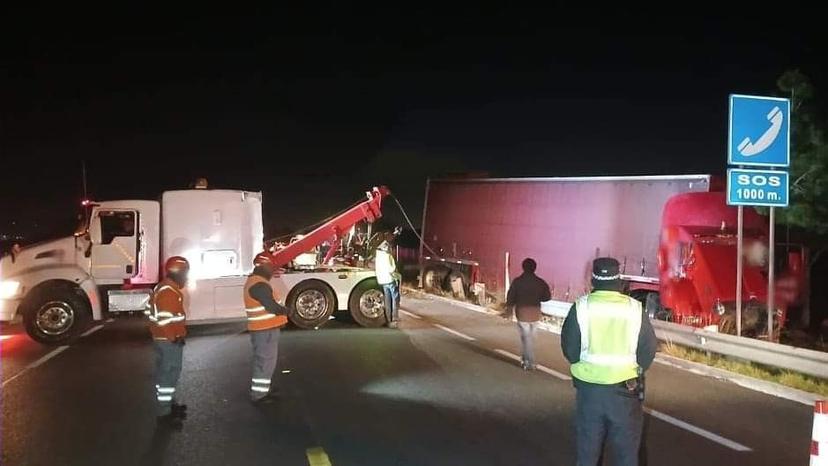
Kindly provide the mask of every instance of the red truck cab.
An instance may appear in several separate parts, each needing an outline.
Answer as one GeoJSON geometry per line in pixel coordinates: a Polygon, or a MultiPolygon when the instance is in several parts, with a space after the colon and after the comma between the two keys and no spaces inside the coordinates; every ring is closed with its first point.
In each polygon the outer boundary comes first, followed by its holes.
{"type": "MultiPolygon", "coordinates": [[[[670,311],[671,320],[685,325],[700,326],[718,325],[720,331],[732,333],[735,329],[737,245],[737,207],[727,206],[724,192],[692,192],[673,196],[666,203],[663,210],[658,258],[661,305],[670,311]]],[[[745,208],[744,213],[743,256],[744,260],[742,290],[743,312],[743,328],[746,333],[760,334],[765,327],[767,318],[768,221],[751,208],[745,208]]],[[[801,253],[789,253],[787,267],[779,272],[780,283],[801,283],[801,253]]],[[[783,326],[787,308],[797,299],[798,292],[780,290],[775,300],[778,326],[783,326]]]]}

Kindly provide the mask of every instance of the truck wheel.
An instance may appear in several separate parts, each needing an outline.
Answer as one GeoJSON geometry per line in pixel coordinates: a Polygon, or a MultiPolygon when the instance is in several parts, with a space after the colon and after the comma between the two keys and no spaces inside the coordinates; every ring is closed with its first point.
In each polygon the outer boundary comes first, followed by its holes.
{"type": "Polygon", "coordinates": [[[442,290],[441,282],[442,282],[438,273],[434,268],[427,268],[424,272],[423,283],[423,287],[428,291],[442,290]]]}
{"type": "Polygon", "coordinates": [[[298,327],[305,329],[313,329],[318,328],[326,324],[329,320],[335,308],[335,300],[332,290],[325,284],[316,280],[311,280],[298,284],[290,293],[288,301],[290,310],[289,320],[298,327]]]}
{"type": "Polygon", "coordinates": [[[383,326],[386,322],[385,313],[385,302],[383,290],[377,283],[375,279],[368,279],[358,284],[353,291],[349,300],[349,308],[352,318],[362,327],[374,328],[383,326]]]}
{"type": "Polygon", "coordinates": [[[461,274],[457,272],[451,272],[446,279],[446,284],[445,288],[449,290],[455,298],[463,299],[467,298],[466,286],[467,282],[466,278],[461,274]]]}
{"type": "Polygon", "coordinates": [[[29,336],[40,343],[52,345],[61,345],[72,341],[86,329],[91,319],[91,310],[88,304],[78,291],[69,287],[57,287],[44,290],[36,295],[31,303],[27,303],[27,308],[23,314],[24,325],[29,336]]]}
{"type": "Polygon", "coordinates": [[[665,311],[661,304],[659,294],[656,292],[648,292],[645,296],[644,308],[647,314],[651,319],[668,320],[664,318],[665,311]]]}

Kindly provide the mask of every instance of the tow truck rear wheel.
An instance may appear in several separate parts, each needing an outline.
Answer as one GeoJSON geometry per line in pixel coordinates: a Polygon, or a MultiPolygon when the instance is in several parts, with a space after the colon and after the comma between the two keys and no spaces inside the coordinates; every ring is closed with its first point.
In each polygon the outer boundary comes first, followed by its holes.
{"type": "Polygon", "coordinates": [[[290,311],[289,320],[298,327],[305,329],[315,329],[327,324],[336,306],[334,294],[328,285],[318,280],[308,280],[297,285],[290,293],[287,300],[290,311]]]}
{"type": "Polygon", "coordinates": [[[88,303],[79,290],[68,286],[57,286],[35,291],[31,301],[27,302],[23,311],[23,318],[26,331],[31,338],[43,344],[54,345],[62,345],[70,342],[79,336],[87,327],[91,319],[91,311],[88,303]]]}
{"type": "Polygon", "coordinates": [[[361,326],[372,328],[380,327],[386,324],[384,293],[382,289],[377,283],[375,279],[368,279],[358,284],[353,291],[349,300],[349,310],[353,319],[361,326]]]}

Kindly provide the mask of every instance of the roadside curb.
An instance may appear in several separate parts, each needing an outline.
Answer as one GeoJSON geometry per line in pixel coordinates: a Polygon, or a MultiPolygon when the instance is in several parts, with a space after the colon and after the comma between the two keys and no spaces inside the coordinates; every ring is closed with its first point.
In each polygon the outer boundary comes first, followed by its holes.
{"type": "MultiPolygon", "coordinates": [[[[730,382],[750,390],[812,406],[816,400],[823,399],[823,396],[789,387],[783,385],[746,376],[725,370],[678,358],[659,352],[654,362],[702,376],[730,382]]],[[[503,318],[501,314],[481,306],[423,292],[407,287],[403,287],[407,291],[418,294],[419,299],[438,301],[480,313],[503,318]]],[[[549,323],[541,322],[538,327],[545,331],[560,335],[560,327],[549,323]]],[[[514,316],[510,320],[515,321],[514,316]]]]}
{"type": "MultiPolygon", "coordinates": [[[[488,308],[481,306],[440,296],[428,294],[412,288],[404,287],[402,288],[409,292],[421,294],[423,299],[440,301],[452,305],[474,311],[480,313],[502,318],[513,322],[517,321],[514,316],[508,319],[504,318],[502,314],[488,308]]],[[[561,331],[561,327],[556,325],[545,322],[538,322],[538,328],[556,334],[560,335],[561,331]]]]}
{"type": "Polygon", "coordinates": [[[733,372],[678,358],[659,352],[654,362],[664,365],[680,369],[699,375],[733,383],[744,388],[811,406],[818,400],[824,398],[824,396],[800,390],[775,383],[738,374],[733,372]]]}

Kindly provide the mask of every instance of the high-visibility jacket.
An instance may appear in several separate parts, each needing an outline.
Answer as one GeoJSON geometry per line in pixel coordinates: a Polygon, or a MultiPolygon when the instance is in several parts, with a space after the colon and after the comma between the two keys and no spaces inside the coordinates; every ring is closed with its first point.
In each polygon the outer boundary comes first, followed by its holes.
{"type": "Polygon", "coordinates": [[[638,377],[637,349],[643,314],[640,302],[618,292],[610,291],[597,291],[580,298],[576,303],[577,322],[580,330],[581,342],[580,361],[570,366],[573,377],[586,382],[606,385],[619,383],[638,377]]]}
{"type": "Polygon", "coordinates": [[[375,257],[375,270],[378,284],[382,285],[395,283],[395,279],[396,265],[394,257],[389,252],[377,249],[375,257]]]}
{"type": "Polygon", "coordinates": [[[253,274],[248,277],[244,287],[244,302],[249,331],[259,331],[282,327],[287,324],[287,317],[283,315],[277,315],[267,311],[265,307],[257,300],[250,295],[250,288],[255,285],[261,283],[267,284],[273,294],[274,300],[278,300],[276,296],[273,292],[268,280],[256,274],[253,274]]]}
{"type": "Polygon", "coordinates": [[[184,299],[182,290],[177,283],[169,279],[165,279],[156,286],[151,297],[150,310],[146,312],[149,322],[149,328],[154,339],[159,340],[173,341],[186,336],[186,313],[184,307],[184,299]]]}

